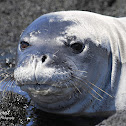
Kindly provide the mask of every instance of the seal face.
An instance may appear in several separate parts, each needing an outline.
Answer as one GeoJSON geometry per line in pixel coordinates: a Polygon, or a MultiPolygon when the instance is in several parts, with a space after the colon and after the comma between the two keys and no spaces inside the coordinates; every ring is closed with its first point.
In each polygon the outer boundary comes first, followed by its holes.
{"type": "MultiPolygon", "coordinates": [[[[41,109],[48,112],[63,114],[84,114],[97,113],[116,110],[116,100],[117,88],[118,87],[121,73],[121,66],[125,61],[125,55],[122,55],[124,51],[118,51],[119,47],[116,38],[113,37],[115,32],[116,32],[114,24],[118,26],[119,22],[116,18],[109,17],[96,14],[88,12],[72,11],[65,12],[59,12],[47,14],[40,17],[27,27],[21,36],[18,47],[17,65],[14,72],[14,76],[17,83],[21,88],[22,90],[26,91],[39,107],[41,109]]],[[[119,102],[118,101],[117,106],[119,106],[119,102]]],[[[118,39],[118,32],[117,37],[118,39]]]]}

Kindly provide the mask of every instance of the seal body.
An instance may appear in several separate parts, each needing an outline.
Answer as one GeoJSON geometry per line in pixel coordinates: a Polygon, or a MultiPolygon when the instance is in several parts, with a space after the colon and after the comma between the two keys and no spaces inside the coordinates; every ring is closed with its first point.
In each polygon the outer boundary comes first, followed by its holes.
{"type": "Polygon", "coordinates": [[[125,40],[126,32],[126,23],[125,18],[117,18],[106,16],[101,15],[89,12],[75,11],[64,11],[62,12],[57,12],[43,15],[37,19],[32,23],[28,26],[22,34],[19,42],[18,49],[17,65],[14,72],[14,76],[17,83],[21,88],[22,90],[26,91],[39,107],[41,109],[44,111],[53,113],[77,115],[89,115],[94,114],[94,115],[103,113],[105,114],[113,112],[117,110],[124,110],[126,107],[126,79],[125,75],[126,67],[126,44],[125,40]]]}

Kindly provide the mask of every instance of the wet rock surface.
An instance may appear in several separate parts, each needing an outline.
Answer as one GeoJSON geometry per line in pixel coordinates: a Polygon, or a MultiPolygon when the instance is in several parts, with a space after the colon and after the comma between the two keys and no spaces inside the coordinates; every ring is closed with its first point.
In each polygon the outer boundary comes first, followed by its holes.
{"type": "Polygon", "coordinates": [[[22,96],[15,93],[10,92],[3,97],[2,98],[0,102],[0,125],[2,126],[6,125],[4,126],[19,126],[19,124],[20,124],[24,125],[29,123],[30,121],[30,117],[27,117],[28,114],[26,110],[27,110],[29,103],[27,100],[27,99],[22,96]]]}
{"type": "MultiPolygon", "coordinates": [[[[1,74],[0,78],[1,80],[10,73],[10,74],[13,78],[13,71],[16,61],[16,50],[20,35],[25,28],[35,19],[43,14],[55,11],[70,10],[85,10],[94,12],[107,15],[119,17],[120,16],[126,16],[126,1],[124,0],[68,0],[70,1],[62,0],[26,0],[21,1],[17,0],[0,0],[0,74],[1,74]]],[[[47,113],[41,111],[36,109],[33,104],[33,103],[23,96],[16,93],[11,93],[5,97],[1,97],[0,106],[0,125],[3,126],[20,126],[18,125],[26,126],[24,125],[32,126],[30,125],[37,126],[71,126],[95,126],[93,125],[102,126],[125,126],[126,124],[126,120],[125,116],[126,112],[119,112],[105,120],[103,118],[74,117],[70,117],[55,115],[47,113]]]]}

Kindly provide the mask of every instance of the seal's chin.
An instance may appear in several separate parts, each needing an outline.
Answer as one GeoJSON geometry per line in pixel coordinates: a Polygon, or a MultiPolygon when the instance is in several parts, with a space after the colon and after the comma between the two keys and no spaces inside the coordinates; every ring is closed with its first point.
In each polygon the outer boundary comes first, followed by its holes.
{"type": "Polygon", "coordinates": [[[71,105],[75,104],[78,98],[79,94],[75,94],[74,91],[75,91],[74,89],[76,88],[72,87],[68,87],[70,88],[64,87],[64,88],[52,86],[47,84],[39,84],[41,85],[35,84],[37,85],[33,84],[27,84],[20,86],[22,90],[26,91],[34,102],[36,103],[37,107],[38,108],[44,111],[53,113],[57,113],[61,114],[64,112],[61,112],[67,109],[67,108],[73,106],[71,105]]]}
{"type": "Polygon", "coordinates": [[[25,91],[33,98],[33,97],[39,100],[39,103],[41,100],[41,103],[47,103],[51,104],[49,103],[54,103],[60,100],[63,100],[64,99],[64,95],[65,96],[71,95],[73,89],[71,88],[73,87],[68,88],[64,87],[64,88],[52,86],[47,84],[28,84],[20,86],[21,89],[25,91]]]}

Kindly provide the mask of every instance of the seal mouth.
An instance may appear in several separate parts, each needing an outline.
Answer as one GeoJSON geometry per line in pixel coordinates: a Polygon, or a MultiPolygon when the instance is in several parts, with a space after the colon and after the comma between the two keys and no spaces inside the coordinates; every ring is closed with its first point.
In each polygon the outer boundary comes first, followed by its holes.
{"type": "Polygon", "coordinates": [[[18,84],[18,86],[23,87],[28,87],[29,88],[30,87],[36,89],[38,89],[41,88],[39,89],[43,88],[45,88],[43,89],[50,87],[54,87],[48,84],[41,84],[35,83],[37,84],[18,84]]]}
{"type": "Polygon", "coordinates": [[[56,107],[58,107],[62,105],[61,103],[62,101],[64,105],[63,105],[64,107],[66,103],[69,104],[67,103],[71,98],[72,100],[73,92],[74,91],[72,87],[68,88],[64,87],[64,88],[52,86],[47,84],[24,84],[26,85],[22,85],[20,88],[28,93],[31,98],[34,99],[35,102],[39,105],[46,109],[46,108],[49,109],[47,106],[47,104],[51,106],[49,107],[53,107],[53,104],[60,105],[56,107]]]}
{"type": "Polygon", "coordinates": [[[29,88],[33,89],[37,91],[46,90],[50,88],[57,88],[54,86],[52,86],[48,84],[41,84],[35,83],[37,84],[27,84],[19,85],[21,88],[26,89],[24,88],[28,89],[26,88],[30,89],[29,88]]]}
{"type": "MultiPolygon", "coordinates": [[[[18,83],[17,85],[21,87],[29,87],[33,88],[37,90],[42,89],[46,89],[51,87],[54,88],[67,88],[65,87],[69,88],[65,85],[67,85],[67,81],[65,84],[61,83],[62,84],[58,83],[60,84],[56,83],[57,84],[53,83],[55,84],[44,84],[46,83],[42,84],[37,83],[35,84],[22,84],[18,83]]],[[[73,87],[71,86],[69,85],[69,87],[73,87]]]]}
{"type": "Polygon", "coordinates": [[[21,89],[31,94],[33,94],[47,96],[53,95],[58,96],[63,95],[66,91],[65,92],[66,88],[67,87],[50,86],[52,85],[46,84],[24,84],[20,86],[21,89]]]}

